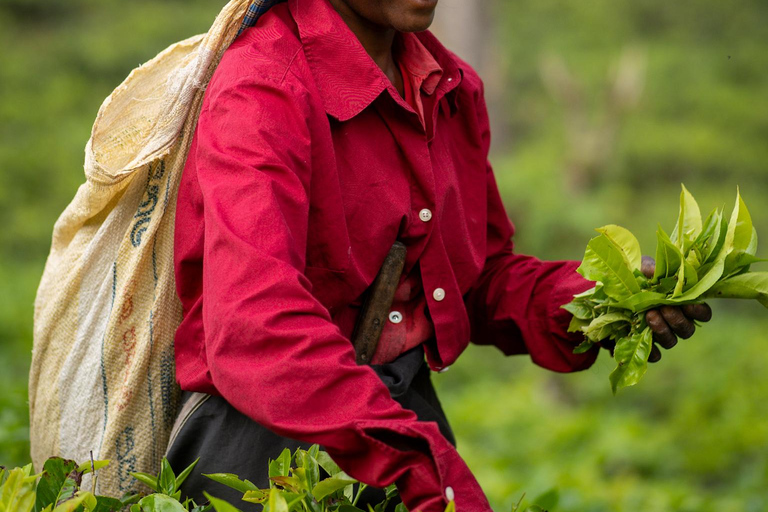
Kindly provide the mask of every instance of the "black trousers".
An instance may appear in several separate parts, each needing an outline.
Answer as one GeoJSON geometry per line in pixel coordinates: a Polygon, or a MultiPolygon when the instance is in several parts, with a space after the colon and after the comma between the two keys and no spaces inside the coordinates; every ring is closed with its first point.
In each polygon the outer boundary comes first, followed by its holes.
{"type": "MultiPolygon", "coordinates": [[[[276,458],[287,447],[293,452],[298,448],[308,449],[309,444],[280,436],[242,414],[221,397],[183,392],[181,410],[172,434],[167,456],[172,467],[177,474],[199,457],[200,459],[193,472],[181,487],[182,494],[201,504],[205,502],[203,491],[226,500],[245,511],[259,510],[256,505],[241,501],[242,494],[202,476],[211,473],[233,473],[252,482],[261,488],[269,488],[268,460],[276,458]]],[[[404,407],[415,412],[419,420],[436,422],[444,436],[455,446],[455,438],[430,380],[430,371],[424,359],[423,347],[419,346],[403,354],[392,363],[372,366],[389,390],[392,397],[404,407]]],[[[368,502],[374,504],[383,500],[383,492],[375,489],[367,489],[358,505],[368,502]]]]}

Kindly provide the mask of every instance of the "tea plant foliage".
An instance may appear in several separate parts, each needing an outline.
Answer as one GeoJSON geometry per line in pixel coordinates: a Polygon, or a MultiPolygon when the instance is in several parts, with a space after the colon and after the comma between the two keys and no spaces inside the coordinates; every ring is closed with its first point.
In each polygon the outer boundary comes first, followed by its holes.
{"type": "MultiPolygon", "coordinates": [[[[181,486],[194,469],[197,460],[177,476],[166,459],[162,461],[160,473],[156,476],[145,473],[132,473],[132,476],[147,486],[153,493],[146,495],[127,495],[120,499],[97,495],[81,488],[83,476],[106,466],[109,461],[91,461],[78,465],[73,461],[60,458],[47,459],[41,474],[33,474],[32,465],[6,470],[0,466],[0,512],[116,512],[128,510],[134,512],[240,512],[236,506],[204,492],[206,502],[199,505],[191,499],[182,499],[181,486]]],[[[263,505],[264,512],[383,512],[398,495],[396,487],[392,485],[386,488],[383,501],[364,510],[356,505],[366,487],[343,472],[327,453],[320,451],[316,444],[306,450],[299,449],[293,454],[286,448],[277,459],[269,461],[269,488],[261,489],[249,480],[240,479],[237,475],[225,473],[206,475],[212,480],[242,492],[243,501],[263,505]]],[[[395,512],[408,512],[400,502],[395,508],[395,512]]],[[[450,501],[445,512],[455,512],[454,502],[450,501]]]]}
{"type": "Polygon", "coordinates": [[[756,257],[757,235],[748,210],[738,191],[734,208],[728,220],[724,217],[722,209],[715,209],[703,221],[697,202],[686,188],[682,186],[678,218],[670,236],[660,225],[657,229],[656,265],[653,276],[649,279],[641,271],[641,249],[636,237],[627,229],[614,225],[597,228],[599,235],[589,241],[579,271],[584,277],[596,283],[595,287],[574,297],[573,301],[563,307],[574,316],[568,331],[585,333],[585,341],[574,350],[578,353],[585,352],[604,339],[616,342],[614,354],[617,365],[609,377],[613,392],[638,383],[645,373],[652,346],[652,332],[645,319],[645,311],[665,305],[682,305],[698,303],[708,298],[728,298],[755,299],[768,308],[768,272],[750,272],[750,265],[763,260],[756,257]]]}

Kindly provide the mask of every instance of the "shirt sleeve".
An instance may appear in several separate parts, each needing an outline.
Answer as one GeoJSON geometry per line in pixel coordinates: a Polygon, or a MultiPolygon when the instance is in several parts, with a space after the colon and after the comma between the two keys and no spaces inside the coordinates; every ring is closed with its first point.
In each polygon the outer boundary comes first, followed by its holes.
{"type": "Polygon", "coordinates": [[[452,445],[440,433],[436,423],[418,421],[415,414],[396,403],[370,366],[357,366],[351,341],[333,324],[326,308],[313,296],[311,283],[304,275],[311,178],[312,142],[308,93],[299,83],[250,77],[230,84],[212,83],[207,92],[190,155],[194,159],[184,172],[194,172],[203,213],[203,322],[205,334],[204,355],[215,390],[241,412],[283,436],[323,446],[344,471],[363,482],[380,488],[395,482],[408,509],[441,512],[446,507],[445,487],[453,487],[459,509],[469,512],[491,511],[477,482],[452,445]]]}
{"type": "MultiPolygon", "coordinates": [[[[513,243],[514,227],[504,208],[490,163],[486,167],[487,187],[487,257],[481,276],[465,298],[471,322],[471,339],[474,344],[494,345],[507,355],[528,353],[536,364],[553,371],[568,372],[586,369],[594,363],[600,348],[598,346],[583,354],[574,354],[573,350],[583,339],[582,333],[567,333],[572,316],[560,306],[572,301],[573,295],[595,286],[576,272],[579,261],[543,261],[534,257],[515,253],[513,243]]],[[[482,139],[487,156],[490,144],[490,134],[487,110],[481,86],[476,99],[479,125],[483,131],[482,139]]]]}

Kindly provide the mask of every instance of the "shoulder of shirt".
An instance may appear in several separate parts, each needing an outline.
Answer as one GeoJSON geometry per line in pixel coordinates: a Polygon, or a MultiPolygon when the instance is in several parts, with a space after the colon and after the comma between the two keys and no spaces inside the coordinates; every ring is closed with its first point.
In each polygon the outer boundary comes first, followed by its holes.
{"type": "Polygon", "coordinates": [[[212,77],[209,88],[222,89],[245,82],[261,83],[270,82],[276,85],[281,85],[294,73],[290,73],[292,65],[302,50],[302,45],[297,28],[287,8],[287,1],[276,5],[263,15],[256,26],[245,30],[224,53],[220,62],[212,77]]]}
{"type": "Polygon", "coordinates": [[[462,74],[462,81],[460,91],[472,97],[475,102],[482,100],[484,93],[484,85],[482,80],[476,70],[468,63],[456,54],[450,50],[445,50],[456,63],[461,70],[462,74]]]}

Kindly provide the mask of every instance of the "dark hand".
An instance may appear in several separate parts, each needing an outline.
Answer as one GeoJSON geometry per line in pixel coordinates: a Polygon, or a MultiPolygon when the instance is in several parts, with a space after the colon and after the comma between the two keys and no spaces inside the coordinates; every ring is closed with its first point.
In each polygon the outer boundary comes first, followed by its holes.
{"type": "MultiPolygon", "coordinates": [[[[677,344],[678,338],[687,339],[693,335],[695,330],[695,321],[707,322],[711,319],[712,313],[711,308],[706,304],[692,304],[681,306],[663,306],[657,309],[647,310],[646,315],[646,322],[653,332],[653,344],[649,358],[649,362],[658,362],[661,358],[660,346],[668,350],[677,344]]],[[[652,278],[655,270],[655,259],[643,255],[641,270],[648,279],[652,278]]],[[[608,340],[600,344],[606,348],[610,349],[612,354],[615,346],[615,342],[608,340]]]]}
{"type": "MultiPolygon", "coordinates": [[[[687,339],[693,335],[695,330],[694,320],[706,322],[712,318],[712,309],[706,304],[692,304],[681,306],[663,306],[657,309],[653,309],[646,312],[646,321],[653,332],[653,345],[648,362],[658,362],[662,357],[658,345],[668,350],[677,344],[678,338],[687,339]]],[[[641,270],[648,279],[652,278],[655,270],[655,259],[643,255],[641,270]]]]}

